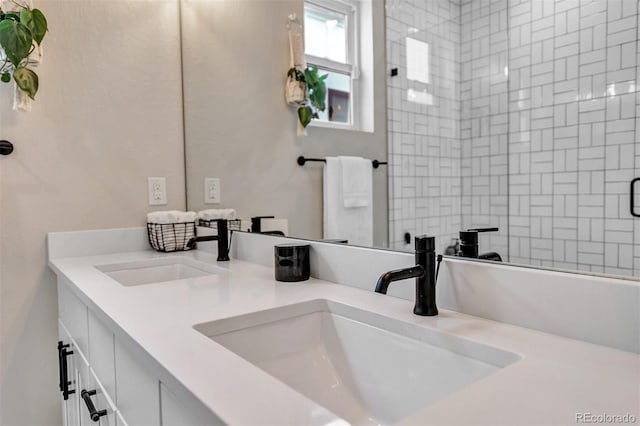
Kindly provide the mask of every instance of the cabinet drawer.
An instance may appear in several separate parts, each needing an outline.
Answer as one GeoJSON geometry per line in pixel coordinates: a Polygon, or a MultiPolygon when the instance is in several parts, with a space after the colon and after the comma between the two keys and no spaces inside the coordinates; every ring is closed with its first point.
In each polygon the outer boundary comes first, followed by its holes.
{"type": "Polygon", "coordinates": [[[93,312],[89,311],[88,316],[89,344],[89,358],[91,368],[102,384],[109,395],[115,398],[115,365],[114,342],[114,335],[96,316],[93,312]]]}
{"type": "Polygon", "coordinates": [[[116,410],[111,400],[108,396],[104,388],[87,365],[83,363],[78,370],[78,379],[80,414],[80,426],[116,426],[116,410]],[[91,418],[92,413],[97,417],[91,418]]]}
{"type": "Polygon", "coordinates": [[[68,282],[63,278],[58,278],[58,301],[59,317],[75,342],[84,355],[88,355],[88,313],[87,306],[70,290],[68,282]]]}

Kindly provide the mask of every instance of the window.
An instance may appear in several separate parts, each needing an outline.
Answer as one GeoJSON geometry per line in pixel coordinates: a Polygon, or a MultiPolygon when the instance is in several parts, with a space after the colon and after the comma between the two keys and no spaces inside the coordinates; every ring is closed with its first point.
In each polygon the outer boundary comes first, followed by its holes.
{"type": "Polygon", "coordinates": [[[321,74],[329,74],[326,83],[327,87],[326,108],[320,115],[320,122],[328,122],[341,126],[357,127],[354,111],[357,106],[358,86],[357,88],[358,76],[357,31],[358,3],[354,1],[322,0],[306,0],[304,8],[305,55],[308,66],[317,66],[321,74]]]}

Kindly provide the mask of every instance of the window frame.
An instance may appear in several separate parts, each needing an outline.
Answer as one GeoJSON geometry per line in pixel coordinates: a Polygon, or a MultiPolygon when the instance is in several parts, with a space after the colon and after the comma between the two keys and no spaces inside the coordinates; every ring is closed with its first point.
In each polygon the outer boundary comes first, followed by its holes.
{"type": "Polygon", "coordinates": [[[346,53],[346,62],[344,63],[305,53],[305,61],[308,66],[317,66],[320,72],[327,71],[348,76],[350,80],[349,111],[349,123],[345,123],[326,120],[312,120],[310,124],[314,126],[358,130],[359,126],[358,120],[359,114],[355,111],[360,108],[359,101],[360,97],[358,80],[360,75],[359,62],[359,3],[355,0],[304,0],[304,7],[308,4],[315,8],[327,10],[345,15],[346,53]]]}

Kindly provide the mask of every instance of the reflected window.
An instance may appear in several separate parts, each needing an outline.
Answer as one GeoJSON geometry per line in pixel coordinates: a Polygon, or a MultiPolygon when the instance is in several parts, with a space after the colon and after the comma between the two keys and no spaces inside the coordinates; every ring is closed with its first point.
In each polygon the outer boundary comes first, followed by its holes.
{"type": "Polygon", "coordinates": [[[327,74],[327,93],[325,101],[327,107],[324,112],[320,113],[320,121],[349,125],[353,125],[354,95],[358,74],[356,49],[357,44],[356,21],[358,3],[354,1],[318,0],[305,0],[304,13],[305,55],[308,66],[316,65],[321,75],[327,74]]]}
{"type": "Polygon", "coordinates": [[[312,3],[307,2],[305,5],[305,53],[319,58],[323,58],[342,63],[347,63],[347,14],[322,7],[312,3]]]}
{"type": "Polygon", "coordinates": [[[406,42],[407,79],[429,84],[430,82],[429,73],[430,75],[429,54],[429,44],[412,38],[407,37],[406,42]]]}

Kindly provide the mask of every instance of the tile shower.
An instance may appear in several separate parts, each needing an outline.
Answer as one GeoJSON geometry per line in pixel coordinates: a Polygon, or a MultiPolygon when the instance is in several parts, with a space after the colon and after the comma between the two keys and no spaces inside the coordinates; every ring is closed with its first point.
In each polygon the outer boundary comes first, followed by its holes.
{"type": "Polygon", "coordinates": [[[436,234],[442,250],[462,228],[498,226],[501,232],[481,236],[481,249],[497,251],[510,262],[628,275],[640,275],[640,222],[629,215],[629,183],[640,171],[640,143],[639,139],[640,95],[636,89],[640,51],[638,41],[638,1],[632,0],[387,0],[387,69],[398,68],[398,76],[388,77],[390,205],[390,240],[392,247],[404,247],[404,232],[436,234]],[[428,78],[409,79],[416,60],[407,62],[407,38],[421,41],[429,60],[420,64],[428,69],[428,78]]]}

